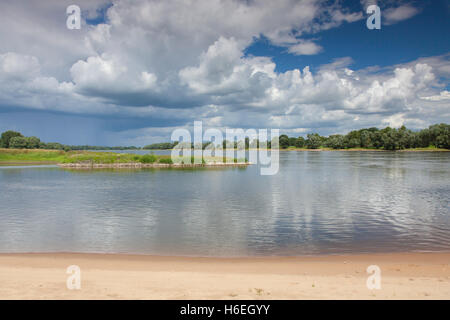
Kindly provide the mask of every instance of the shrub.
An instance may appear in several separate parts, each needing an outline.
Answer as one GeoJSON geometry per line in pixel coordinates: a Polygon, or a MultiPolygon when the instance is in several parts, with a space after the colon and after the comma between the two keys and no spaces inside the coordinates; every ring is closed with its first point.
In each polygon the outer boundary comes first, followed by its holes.
{"type": "Polygon", "coordinates": [[[139,160],[142,163],[152,163],[156,162],[157,158],[155,155],[151,154],[147,154],[142,156],[141,156],[139,160]]]}
{"type": "Polygon", "coordinates": [[[159,158],[159,163],[169,164],[173,164],[172,159],[170,158],[161,158],[160,160],[159,158]]]}

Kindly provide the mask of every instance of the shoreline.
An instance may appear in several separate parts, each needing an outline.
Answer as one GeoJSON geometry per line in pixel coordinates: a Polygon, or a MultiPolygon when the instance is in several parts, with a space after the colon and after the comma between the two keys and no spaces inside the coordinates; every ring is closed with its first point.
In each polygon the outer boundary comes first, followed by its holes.
{"type": "MultiPolygon", "coordinates": [[[[343,149],[321,148],[316,149],[298,148],[289,148],[285,149],[279,149],[279,151],[329,151],[346,152],[344,151],[353,152],[372,152],[370,151],[377,152],[450,152],[450,149],[434,148],[419,148],[407,149],[393,150],[377,149],[357,148],[343,149]]],[[[173,149],[149,149],[151,150],[143,149],[136,149],[135,151],[170,151],[173,149]]],[[[249,149],[245,149],[245,151],[254,150],[266,150],[270,151],[272,149],[266,149],[260,148],[258,149],[253,148],[249,149]]],[[[232,150],[236,151],[239,149],[234,149],[232,150]]]]}
{"type": "Polygon", "coordinates": [[[277,257],[279,256],[253,257],[192,257],[94,253],[8,253],[0,254],[0,299],[450,299],[450,252],[422,252],[420,253],[379,253],[371,254],[277,257]],[[66,285],[67,276],[66,269],[70,265],[78,265],[81,269],[82,290],[67,290],[66,285]],[[381,270],[381,290],[369,290],[366,285],[368,274],[366,270],[369,265],[378,265],[381,270]]]}
{"type": "MultiPolygon", "coordinates": [[[[128,161],[120,162],[110,162],[111,160],[105,162],[97,161],[92,164],[91,160],[84,161],[62,162],[60,158],[66,154],[64,151],[40,149],[4,149],[0,148],[0,156],[2,153],[6,154],[19,155],[17,158],[13,156],[6,159],[0,160],[0,166],[35,165],[56,165],[60,167],[74,168],[145,168],[192,167],[225,167],[229,166],[240,167],[250,165],[252,163],[242,161],[237,163],[231,162],[222,163],[218,162],[215,163],[211,162],[204,164],[174,164],[159,162],[148,163],[144,162],[137,162],[130,158],[132,156],[142,157],[144,155],[136,155],[132,153],[115,153],[99,151],[95,152],[89,151],[70,151],[74,155],[95,155],[101,158],[113,155],[117,157],[128,157],[128,161]],[[32,153],[37,153],[52,154],[55,159],[35,159],[32,153]],[[31,159],[22,159],[26,154],[30,154],[31,159]]],[[[322,148],[316,149],[295,148],[279,149],[282,152],[296,151],[307,152],[380,152],[420,153],[450,152],[450,149],[424,148],[396,150],[372,149],[357,148],[347,149],[338,149],[322,148]]],[[[148,152],[157,151],[170,151],[170,149],[157,149],[153,150],[143,150],[148,152]]],[[[269,151],[272,149],[247,149],[244,151],[264,150],[269,151]]],[[[156,157],[167,157],[167,155],[159,155],[156,157]]],[[[150,152],[145,155],[150,155],[150,152]]]]}
{"type": "Polygon", "coordinates": [[[91,169],[114,168],[138,168],[136,169],[145,168],[198,168],[205,167],[209,168],[220,167],[243,167],[253,164],[249,162],[238,162],[236,163],[232,162],[226,163],[220,162],[215,163],[185,164],[181,164],[173,163],[175,164],[157,163],[93,163],[60,163],[56,165],[61,168],[80,169],[91,169]]]}

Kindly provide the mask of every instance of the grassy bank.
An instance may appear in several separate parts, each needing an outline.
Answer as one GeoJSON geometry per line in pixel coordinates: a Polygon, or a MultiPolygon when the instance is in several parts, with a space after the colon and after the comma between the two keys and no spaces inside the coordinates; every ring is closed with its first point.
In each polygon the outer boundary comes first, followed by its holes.
{"type": "Polygon", "coordinates": [[[8,149],[0,148],[0,164],[30,164],[39,163],[46,164],[59,163],[65,160],[67,156],[67,152],[56,150],[26,149],[8,149]]]}
{"type": "MultiPolygon", "coordinates": [[[[123,153],[103,152],[81,151],[68,151],[54,150],[32,149],[0,149],[0,164],[69,164],[73,163],[112,164],[130,163],[155,164],[173,164],[170,155],[161,155],[147,154],[143,155],[123,153]]],[[[225,159],[220,158],[203,158],[200,163],[225,161],[225,159]]],[[[194,163],[194,156],[183,160],[185,164],[194,163]]],[[[246,162],[246,159],[233,159],[229,162],[246,162]]]]}

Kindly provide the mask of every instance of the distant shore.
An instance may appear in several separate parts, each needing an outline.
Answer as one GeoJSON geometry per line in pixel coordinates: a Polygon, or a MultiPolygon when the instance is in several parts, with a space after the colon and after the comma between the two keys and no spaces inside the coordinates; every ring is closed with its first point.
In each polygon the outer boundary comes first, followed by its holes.
{"type": "MultiPolygon", "coordinates": [[[[279,151],[335,151],[340,152],[347,151],[351,152],[358,151],[363,151],[368,152],[372,151],[377,152],[450,152],[450,149],[434,148],[416,148],[397,150],[393,151],[393,150],[378,149],[360,148],[339,149],[327,148],[307,149],[309,148],[294,148],[290,147],[285,149],[279,149],[279,151]]],[[[149,150],[141,149],[143,151],[171,151],[171,149],[153,149],[149,150]]],[[[249,149],[245,149],[245,151],[254,150],[266,150],[270,151],[272,149],[264,149],[260,148],[260,149],[251,148],[249,149]]],[[[232,150],[236,151],[239,149],[234,149],[232,150]]]]}
{"type": "Polygon", "coordinates": [[[374,152],[450,152],[450,149],[434,148],[416,148],[397,150],[393,151],[393,150],[378,149],[360,148],[341,149],[323,148],[314,149],[298,148],[288,148],[286,149],[280,149],[280,151],[338,151],[336,152],[343,151],[347,151],[351,152],[358,151],[358,152],[362,151],[367,152],[373,151],[374,152]]]}
{"type": "MultiPolygon", "coordinates": [[[[0,165],[6,166],[23,165],[46,165],[53,164],[65,168],[165,168],[174,167],[178,168],[183,167],[240,167],[250,165],[246,159],[227,159],[226,161],[221,157],[209,157],[212,159],[202,159],[200,164],[196,164],[192,163],[192,157],[188,159],[182,164],[176,164],[172,163],[170,155],[156,155],[149,153],[152,151],[171,151],[169,150],[146,150],[150,152],[144,155],[128,153],[122,153],[91,151],[69,151],[38,149],[5,149],[0,148],[0,165]]],[[[370,149],[360,148],[342,149],[320,148],[316,149],[296,148],[291,147],[286,149],[278,149],[282,152],[298,151],[325,152],[323,151],[342,152],[450,152],[450,149],[428,148],[423,148],[407,149],[392,151],[381,149],[370,149]]],[[[272,149],[259,149],[269,151],[272,149]]],[[[247,149],[246,151],[253,150],[258,149],[247,149]]]]}
{"type": "Polygon", "coordinates": [[[31,254],[0,254],[0,299],[446,299],[450,299],[450,253],[404,253],[292,257],[207,258],[154,256],[115,254],[93,254],[61,253],[31,254]],[[66,270],[69,265],[78,265],[81,270],[81,290],[68,290],[66,286],[67,275],[66,270]],[[378,265],[381,271],[381,290],[369,290],[366,285],[369,274],[365,271],[369,265],[378,265]]]}

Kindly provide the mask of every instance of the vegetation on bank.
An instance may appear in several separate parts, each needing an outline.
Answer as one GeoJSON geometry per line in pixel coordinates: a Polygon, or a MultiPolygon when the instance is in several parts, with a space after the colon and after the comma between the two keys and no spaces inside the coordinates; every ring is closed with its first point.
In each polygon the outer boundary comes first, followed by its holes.
{"type": "MultiPolygon", "coordinates": [[[[383,129],[379,129],[374,127],[357,130],[352,131],[345,135],[335,134],[327,137],[321,136],[317,133],[307,134],[306,138],[301,136],[297,137],[289,137],[286,135],[279,136],[279,147],[282,149],[293,150],[310,149],[333,150],[343,149],[352,150],[402,150],[406,149],[412,151],[433,151],[443,149],[450,149],[450,125],[442,123],[430,126],[429,128],[418,131],[412,131],[403,126],[398,129],[387,127],[383,129]]],[[[260,141],[247,138],[241,144],[237,141],[231,142],[224,140],[221,146],[223,149],[230,148],[260,148],[260,141]]],[[[178,142],[173,143],[159,143],[146,146],[143,149],[172,149],[178,142]]],[[[212,142],[206,142],[201,145],[203,149],[209,146],[212,142]]],[[[273,147],[271,141],[266,141],[266,147],[269,148],[273,147]]],[[[194,148],[193,142],[190,147],[194,148]]]]}
{"type": "Polygon", "coordinates": [[[143,149],[148,150],[167,150],[172,149],[179,143],[177,142],[172,143],[170,142],[166,142],[162,143],[156,143],[149,145],[144,146],[143,149]]]}
{"type": "Polygon", "coordinates": [[[410,130],[403,126],[399,129],[395,129],[388,127],[380,130],[376,128],[363,129],[352,131],[345,135],[332,135],[328,137],[323,137],[317,134],[313,134],[307,135],[307,139],[298,138],[294,140],[286,136],[280,136],[280,148],[287,148],[291,146],[300,147],[305,147],[311,149],[316,149],[322,147],[334,149],[350,149],[354,148],[391,150],[416,149],[428,148],[433,149],[437,148],[442,149],[450,149],[450,125],[444,124],[431,125],[428,129],[424,129],[416,132],[410,130]]]}
{"type": "Polygon", "coordinates": [[[25,163],[30,162],[35,163],[39,162],[46,163],[75,163],[79,162],[106,163],[137,162],[140,160],[145,161],[146,157],[144,156],[128,154],[119,154],[107,152],[70,151],[58,150],[28,149],[0,149],[0,163],[25,163]]]}
{"type": "Polygon", "coordinates": [[[28,149],[8,149],[2,148],[0,151],[0,163],[6,164],[11,163],[60,163],[65,160],[67,156],[66,152],[62,151],[52,150],[28,149]]]}
{"type": "MultiPolygon", "coordinates": [[[[135,154],[104,152],[80,151],[47,150],[37,149],[6,149],[4,148],[0,150],[0,163],[5,164],[11,164],[15,163],[19,164],[34,163],[56,163],[60,164],[79,163],[106,164],[131,163],[154,164],[171,164],[173,163],[170,155],[161,155],[147,154],[141,155],[135,154]]],[[[247,162],[247,159],[234,159],[230,161],[228,159],[215,157],[203,158],[197,162],[204,164],[207,162],[247,162]]],[[[182,160],[182,164],[188,164],[195,163],[196,158],[192,156],[182,160]]]]}
{"type": "MultiPolygon", "coordinates": [[[[387,127],[383,129],[379,129],[375,127],[351,131],[345,135],[335,134],[327,137],[321,136],[317,133],[307,134],[306,138],[301,136],[297,137],[289,137],[286,135],[279,136],[279,148],[284,149],[360,149],[383,150],[401,150],[406,149],[419,151],[441,149],[450,149],[450,125],[441,123],[419,131],[412,131],[403,126],[398,129],[387,127]]],[[[21,149],[39,149],[62,150],[66,151],[75,150],[118,150],[141,149],[133,146],[127,147],[75,146],[64,145],[59,143],[49,143],[41,142],[39,138],[35,137],[24,137],[21,133],[13,131],[7,131],[1,134],[0,143],[0,148],[21,149]]],[[[246,148],[244,149],[264,147],[271,148],[273,143],[269,140],[263,145],[256,139],[251,141],[247,137],[245,141],[233,142],[225,141],[214,147],[222,147],[223,149],[238,148],[246,148]]],[[[165,149],[171,149],[176,146],[179,142],[153,143],[142,148],[146,150],[165,149]]],[[[211,146],[211,142],[203,142],[200,147],[204,149],[211,146]]],[[[192,142],[190,147],[195,148],[192,142]]]]}
{"type": "Polygon", "coordinates": [[[25,137],[19,132],[9,130],[11,131],[2,132],[0,140],[0,148],[23,149],[34,149],[57,150],[62,150],[67,151],[76,150],[80,151],[87,150],[135,150],[141,148],[134,146],[118,146],[114,147],[104,146],[76,145],[67,145],[55,142],[51,142],[47,143],[43,142],[38,138],[33,136],[31,137],[25,137]]]}

